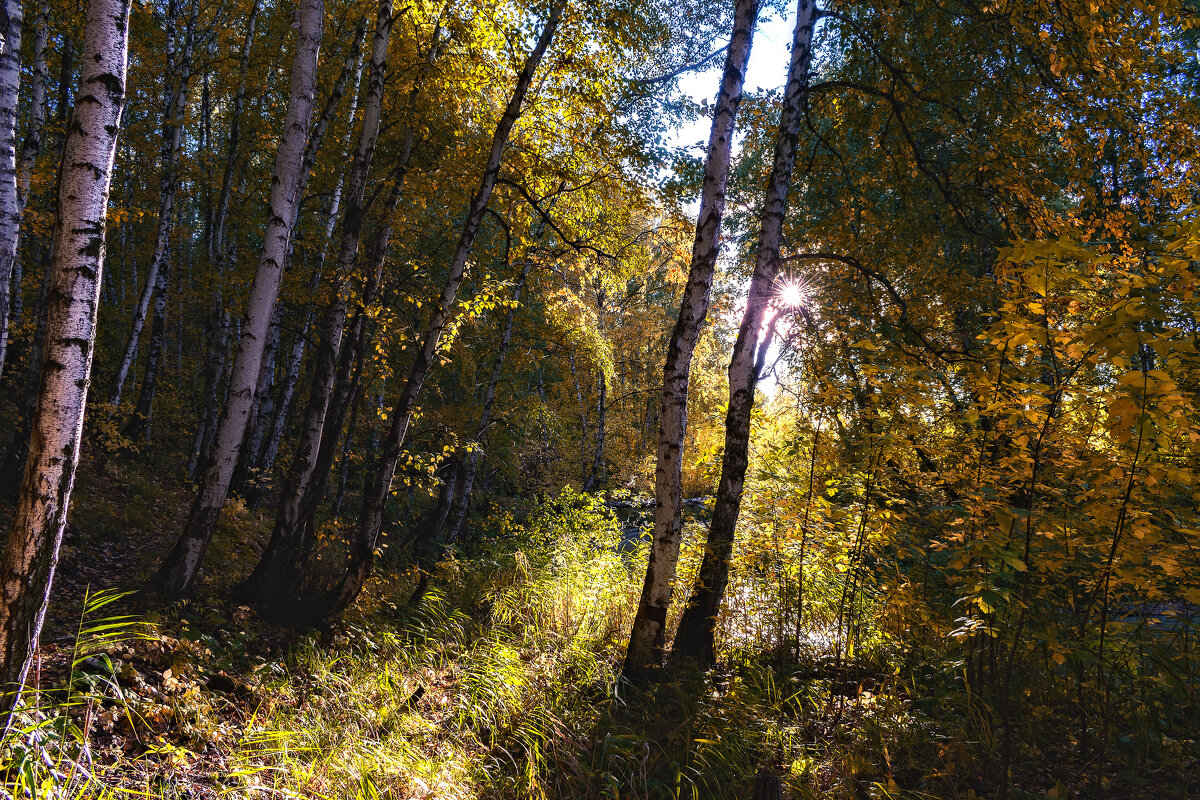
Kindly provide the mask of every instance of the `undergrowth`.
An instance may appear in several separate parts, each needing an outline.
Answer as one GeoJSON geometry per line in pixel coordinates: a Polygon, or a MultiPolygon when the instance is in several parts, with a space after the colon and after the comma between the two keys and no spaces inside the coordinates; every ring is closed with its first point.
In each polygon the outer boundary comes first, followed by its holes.
{"type": "MultiPolygon", "coordinates": [[[[726,635],[722,664],[705,674],[677,668],[656,683],[637,687],[619,680],[621,652],[636,607],[644,552],[621,552],[621,527],[598,499],[567,492],[535,509],[521,525],[501,516],[469,551],[449,552],[418,602],[410,602],[417,576],[400,572],[375,579],[352,614],[330,628],[297,633],[263,627],[246,608],[222,608],[191,601],[140,620],[113,613],[120,592],[89,593],[69,651],[44,653],[37,682],[0,741],[0,772],[8,798],[349,798],[699,800],[751,797],[760,774],[777,776],[785,798],[834,800],[992,797],[989,754],[995,752],[994,728],[971,696],[951,639],[900,625],[882,598],[861,625],[852,659],[828,637],[830,605],[814,595],[806,636],[775,637],[773,650],[743,635],[726,635]]],[[[1090,797],[1040,759],[1014,777],[1010,797],[1090,797]]],[[[753,601],[753,573],[734,576],[741,597],[753,601]]]]}

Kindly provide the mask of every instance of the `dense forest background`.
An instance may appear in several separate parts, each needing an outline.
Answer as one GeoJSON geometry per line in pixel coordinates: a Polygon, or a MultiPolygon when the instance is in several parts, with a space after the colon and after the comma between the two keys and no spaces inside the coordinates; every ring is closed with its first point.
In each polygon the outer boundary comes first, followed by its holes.
{"type": "Polygon", "coordinates": [[[1200,533],[1195,476],[1200,460],[1199,10],[1192,0],[827,1],[393,0],[0,0],[0,521],[7,538],[0,565],[1,780],[5,797],[640,798],[1188,798],[1200,795],[1200,533]],[[751,53],[787,77],[761,91],[745,80],[751,53]]]}

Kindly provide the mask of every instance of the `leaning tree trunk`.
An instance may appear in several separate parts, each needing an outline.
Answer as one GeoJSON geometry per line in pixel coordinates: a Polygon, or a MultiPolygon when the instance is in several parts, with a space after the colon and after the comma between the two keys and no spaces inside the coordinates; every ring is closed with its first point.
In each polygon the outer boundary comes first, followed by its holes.
{"type": "Polygon", "coordinates": [[[312,112],[324,11],[324,0],[300,0],[297,6],[298,33],[285,126],[277,154],[271,185],[270,209],[259,263],[251,290],[228,390],[228,397],[217,430],[212,454],[183,532],[164,563],[159,576],[159,584],[166,598],[179,598],[190,592],[227,495],[252,407],[272,310],[279,290],[297,202],[303,154],[312,112]]]}
{"type": "Polygon", "coordinates": [[[361,301],[341,345],[335,376],[329,395],[325,399],[326,409],[310,481],[296,511],[296,529],[284,532],[277,527],[259,563],[246,586],[262,613],[278,619],[289,617],[302,589],[302,584],[315,539],[317,510],[326,493],[346,415],[359,388],[369,309],[374,303],[381,285],[391,232],[391,222],[398,207],[412,142],[410,129],[402,157],[401,168],[392,189],[387,207],[382,211],[370,250],[372,254],[368,281],[362,293],[361,301]],[[271,593],[263,591],[263,587],[272,587],[271,593]]]}
{"type": "MultiPolygon", "coordinates": [[[[457,481],[459,488],[446,520],[447,540],[451,544],[460,540],[465,532],[475,482],[482,453],[480,449],[485,435],[492,423],[492,414],[503,365],[512,337],[516,311],[528,277],[534,265],[533,253],[529,251],[523,261],[522,269],[514,283],[510,300],[501,329],[501,336],[483,397],[482,407],[474,438],[474,446],[460,468],[457,481]]],[[[540,242],[559,195],[555,194],[534,233],[534,242],[540,242]]],[[[566,187],[564,183],[559,185],[559,193],[566,187]]],[[[435,537],[441,533],[435,530],[435,537]]]]}
{"type": "MultiPolygon", "coordinates": [[[[268,430],[272,428],[275,415],[272,403],[274,386],[275,359],[281,333],[282,299],[277,297],[272,317],[271,333],[261,367],[252,419],[231,484],[231,491],[243,494],[248,503],[257,505],[264,488],[258,479],[248,486],[247,481],[251,475],[264,473],[259,467],[259,458],[268,430]]],[[[297,192],[300,201],[296,206],[293,230],[298,229],[300,214],[315,161],[326,132],[344,93],[351,75],[355,78],[355,92],[347,127],[353,127],[358,80],[361,75],[361,51],[365,30],[365,20],[360,20],[356,35],[341,71],[309,138],[301,168],[301,177],[297,192]]],[[[319,281],[324,255],[324,244],[314,272],[309,295],[313,294],[319,281]]],[[[341,186],[340,180],[335,193],[334,203],[339,202],[341,186]]],[[[287,256],[289,263],[292,255],[293,237],[287,256]]]]}
{"type": "Polygon", "coordinates": [[[84,36],[84,55],[80,87],[65,146],[60,178],[58,212],[53,233],[52,289],[46,303],[47,329],[45,356],[32,436],[12,528],[0,562],[0,678],[8,693],[2,702],[5,711],[15,706],[36,650],[63,535],[79,453],[92,360],[104,254],[107,204],[125,89],[129,10],[128,0],[93,0],[89,6],[84,36]]]}
{"type": "Polygon", "coordinates": [[[776,291],[775,282],[785,214],[804,107],[807,99],[812,34],[817,14],[813,0],[799,0],[789,70],[775,147],[772,169],[764,198],[756,261],[746,306],[728,370],[730,391],[722,469],[703,562],[677,631],[672,659],[691,659],[706,665],[715,661],[715,622],[728,580],[729,565],[747,465],[751,415],[761,359],[774,328],[761,335],[768,305],[776,291]]]}
{"type": "Polygon", "coordinates": [[[552,40],[562,15],[563,1],[558,0],[551,6],[546,25],[519,73],[516,85],[496,128],[480,185],[472,200],[440,298],[431,315],[398,401],[390,413],[391,423],[375,470],[367,484],[349,564],[343,580],[327,596],[316,599],[316,607],[307,610],[312,615],[322,616],[339,613],[358,597],[373,567],[377,540],[382,527],[388,498],[397,463],[423,383],[436,359],[442,334],[452,315],[458,290],[462,282],[475,237],[499,174],[504,150],[538,66],[552,40]]]}
{"type": "Polygon", "coordinates": [[[21,217],[21,206],[18,188],[16,133],[21,65],[21,42],[23,15],[21,0],[3,0],[0,30],[4,42],[0,43],[0,375],[6,359],[11,299],[12,273],[16,261],[21,217]]]}
{"type": "Polygon", "coordinates": [[[682,475],[683,446],[687,427],[687,409],[691,362],[708,310],[712,283],[720,247],[720,234],[737,111],[742,98],[744,79],[759,8],[759,0],[738,0],[734,13],[734,27],[715,105],[688,281],[684,290],[678,320],[669,343],[664,365],[655,480],[656,497],[654,530],[640,603],[630,637],[622,673],[629,679],[640,679],[663,661],[667,615],[672,596],[681,543],[682,475]]]}
{"type": "Polygon", "coordinates": [[[288,603],[281,596],[299,569],[298,559],[303,549],[304,508],[309,499],[339,359],[348,306],[347,289],[358,255],[366,210],[366,188],[380,128],[388,47],[393,23],[391,0],[380,0],[368,74],[368,86],[363,105],[363,125],[347,183],[340,249],[329,306],[324,317],[320,343],[312,369],[312,384],[296,451],[285,484],[272,536],[255,570],[242,587],[248,600],[265,611],[288,603]]]}
{"type": "Polygon", "coordinates": [[[154,312],[152,318],[151,333],[143,377],[134,409],[128,421],[122,430],[123,436],[131,440],[136,440],[144,435],[150,441],[150,429],[153,403],[156,392],[158,375],[161,367],[166,333],[165,328],[168,299],[168,286],[170,278],[169,260],[164,258],[158,272],[154,296],[154,312]]]}
{"type": "MultiPolygon", "coordinates": [[[[271,423],[270,433],[264,440],[262,449],[256,456],[255,464],[258,471],[265,474],[270,472],[273,468],[298,383],[309,331],[315,318],[314,311],[310,303],[304,318],[292,341],[286,373],[271,423]]],[[[308,292],[310,296],[315,296],[338,219],[345,177],[339,177],[327,207],[322,237],[310,280],[308,292]]],[[[346,149],[348,150],[357,108],[358,91],[352,94],[348,116],[346,149]]],[[[354,86],[358,86],[361,76],[361,59],[356,64],[354,86]]]]}

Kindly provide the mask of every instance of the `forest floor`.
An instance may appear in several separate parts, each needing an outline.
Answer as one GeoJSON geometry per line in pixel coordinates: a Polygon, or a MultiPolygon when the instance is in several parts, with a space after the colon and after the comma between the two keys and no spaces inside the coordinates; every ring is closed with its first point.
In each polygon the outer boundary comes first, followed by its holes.
{"type": "MultiPolygon", "coordinates": [[[[442,566],[430,592],[415,606],[406,603],[414,581],[405,573],[373,581],[359,605],[343,619],[315,630],[284,630],[263,625],[250,610],[224,601],[234,583],[248,573],[269,532],[270,513],[230,504],[208,560],[224,569],[208,570],[195,599],[159,609],[140,591],[84,614],[85,597],[143,587],[183,521],[190,497],[187,489],[134,462],[110,462],[102,472],[87,464],[81,472],[35,681],[34,706],[4,745],[2,767],[12,796],[37,785],[27,796],[197,798],[248,797],[361,798],[749,798],[766,775],[781,779],[780,798],[942,798],[960,800],[999,796],[996,771],[965,696],[955,686],[955,665],[930,649],[883,647],[839,666],[817,643],[784,653],[736,652],[708,675],[681,673],[642,689],[618,681],[621,649],[633,613],[640,570],[614,547],[595,547],[597,539],[620,542],[622,527],[598,506],[531,521],[519,550],[511,537],[442,566]],[[108,641],[88,646],[87,628],[113,623],[108,641]]],[[[1008,798],[1200,797],[1200,752],[1194,738],[1134,775],[1098,777],[1063,744],[1019,743],[1008,798]]],[[[12,509],[0,507],[0,523],[6,524],[12,509]]]]}

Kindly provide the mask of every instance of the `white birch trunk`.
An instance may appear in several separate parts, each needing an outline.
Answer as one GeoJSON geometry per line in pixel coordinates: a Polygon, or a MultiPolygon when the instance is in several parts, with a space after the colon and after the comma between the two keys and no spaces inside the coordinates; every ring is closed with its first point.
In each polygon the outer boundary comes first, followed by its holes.
{"type": "Polygon", "coordinates": [[[174,13],[168,16],[167,87],[163,110],[163,131],[162,170],[155,247],[148,266],[145,285],[133,318],[125,350],[114,379],[108,403],[114,411],[120,404],[124,387],[136,356],[141,335],[152,303],[160,285],[159,272],[168,256],[174,215],[174,203],[178,185],[177,167],[183,139],[183,127],[190,75],[190,65],[194,40],[193,29],[198,8],[194,0],[185,36],[184,52],[178,58],[174,51],[173,34],[176,22],[174,13]]]}
{"type": "MultiPolygon", "coordinates": [[[[231,484],[231,491],[245,494],[246,499],[253,504],[261,497],[260,485],[247,486],[247,479],[257,471],[262,444],[275,416],[271,394],[274,388],[274,364],[281,333],[282,299],[277,297],[272,317],[271,333],[265,353],[255,396],[255,406],[251,416],[252,420],[231,484]]],[[[296,206],[293,222],[293,234],[298,226],[306,189],[318,151],[351,75],[355,76],[355,88],[361,73],[360,53],[366,24],[360,21],[356,37],[340,74],[310,135],[301,167],[301,177],[297,192],[300,199],[296,206]]],[[[323,264],[319,264],[310,283],[309,297],[314,296],[323,264]]],[[[290,264],[294,235],[289,245],[288,260],[290,264]]],[[[306,318],[305,329],[311,314],[311,306],[306,318]]],[[[340,179],[335,194],[341,194],[340,179]]],[[[325,254],[322,248],[322,263],[325,254]]],[[[350,120],[353,125],[353,111],[350,120]]]]}
{"type": "Polygon", "coordinates": [[[302,549],[304,508],[309,499],[334,383],[348,310],[348,284],[358,258],[364,219],[367,182],[373,160],[381,122],[387,54],[393,23],[391,0],[379,0],[363,106],[364,114],[359,142],[352,162],[344,200],[346,206],[332,294],[322,324],[321,337],[312,370],[312,384],[296,450],[282,493],[277,519],[266,550],[244,587],[249,598],[255,605],[265,609],[282,601],[280,594],[290,585],[299,568],[298,560],[302,549]]]}
{"type": "Polygon", "coordinates": [[[21,217],[21,206],[18,189],[16,133],[21,65],[21,40],[23,20],[21,0],[3,0],[0,29],[3,41],[0,45],[0,374],[2,374],[7,352],[13,269],[16,261],[21,217]]]}
{"type": "MultiPolygon", "coordinates": [[[[30,87],[30,109],[18,164],[18,193],[22,218],[28,202],[33,172],[42,147],[42,135],[46,114],[46,90],[47,68],[45,55],[48,38],[48,26],[49,8],[46,0],[39,3],[34,25],[33,62],[32,80],[30,87]]],[[[23,270],[24,264],[19,247],[12,268],[8,298],[10,302],[6,328],[10,331],[20,326],[23,310],[22,296],[23,270]]],[[[0,375],[7,356],[0,355],[0,375]]],[[[0,330],[0,342],[7,342],[7,335],[0,330]]],[[[4,344],[0,343],[0,349],[4,349],[4,344]]]]}
{"type": "MultiPolygon", "coordinates": [[[[262,452],[258,455],[256,465],[261,472],[268,473],[273,469],[297,387],[309,332],[316,316],[311,305],[306,311],[304,321],[293,340],[288,362],[288,366],[278,405],[273,417],[270,434],[265,440],[262,452]]],[[[309,287],[309,296],[315,296],[337,223],[345,181],[342,174],[337,182],[327,208],[320,250],[317,257],[309,287]]],[[[362,60],[360,54],[355,60],[353,87],[348,111],[344,153],[350,150],[359,96],[358,89],[361,79],[362,60]]],[[[357,49],[361,51],[361,38],[365,33],[365,27],[361,27],[357,49]]]]}
{"type": "Polygon", "coordinates": [[[720,235],[737,112],[742,98],[744,78],[759,10],[759,0],[738,0],[735,7],[733,30],[714,110],[691,262],[678,317],[664,365],[655,479],[655,521],[645,580],[624,663],[624,676],[633,679],[641,678],[662,661],[665,644],[666,620],[672,596],[681,543],[682,473],[683,448],[687,427],[687,410],[691,361],[708,312],[712,283],[721,243],[720,235]]]}
{"type": "Polygon", "coordinates": [[[59,186],[58,211],[53,234],[52,288],[46,302],[47,330],[45,356],[32,436],[13,524],[0,564],[0,679],[8,691],[3,707],[10,708],[16,703],[37,646],[62,539],[79,453],[92,359],[105,245],[106,215],[116,141],[125,93],[129,10],[128,0],[91,0],[87,15],[80,87],[64,150],[59,186]]]}
{"type": "Polygon", "coordinates": [[[777,293],[776,276],[789,188],[795,163],[795,153],[808,91],[812,32],[818,15],[813,0],[799,0],[789,69],[775,146],[773,164],[764,198],[756,260],[746,306],[729,366],[730,397],[726,420],[726,433],[721,475],[702,565],[676,634],[672,658],[691,659],[707,665],[715,660],[715,623],[728,579],[729,563],[747,466],[750,423],[761,360],[773,331],[773,322],[762,335],[768,304],[777,293]]]}
{"type": "Polygon", "coordinates": [[[271,181],[270,210],[264,238],[264,244],[251,290],[230,380],[226,404],[218,425],[211,459],[204,472],[199,492],[180,538],[165,561],[159,577],[162,590],[169,599],[183,596],[191,591],[220,512],[225,502],[252,407],[272,310],[279,291],[296,208],[303,155],[312,114],[324,10],[323,0],[299,0],[296,9],[298,32],[286,120],[271,181]]]}

